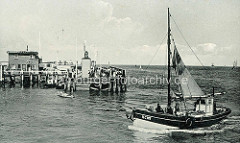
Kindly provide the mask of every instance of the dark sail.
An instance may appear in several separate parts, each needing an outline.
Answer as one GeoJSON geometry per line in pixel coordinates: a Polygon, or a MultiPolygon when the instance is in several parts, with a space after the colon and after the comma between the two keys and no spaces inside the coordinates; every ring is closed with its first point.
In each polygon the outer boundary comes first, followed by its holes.
{"type": "Polygon", "coordinates": [[[182,93],[184,98],[195,97],[203,96],[204,94],[203,92],[191,75],[190,73],[184,64],[182,59],[178,51],[174,42],[173,40],[174,50],[174,52],[172,60],[173,69],[174,68],[179,79],[180,87],[180,89],[182,93]]]}

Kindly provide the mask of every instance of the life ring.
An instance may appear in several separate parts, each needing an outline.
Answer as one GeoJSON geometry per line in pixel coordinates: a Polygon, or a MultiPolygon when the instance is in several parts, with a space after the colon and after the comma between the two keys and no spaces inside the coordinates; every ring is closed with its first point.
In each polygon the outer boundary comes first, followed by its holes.
{"type": "Polygon", "coordinates": [[[185,122],[186,127],[188,127],[188,128],[192,126],[193,120],[191,118],[187,118],[185,122]]]}

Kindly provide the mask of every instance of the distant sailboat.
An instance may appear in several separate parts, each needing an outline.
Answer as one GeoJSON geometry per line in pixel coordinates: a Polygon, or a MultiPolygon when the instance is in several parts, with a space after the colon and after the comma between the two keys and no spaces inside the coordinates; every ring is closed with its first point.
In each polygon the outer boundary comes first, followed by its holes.
{"type": "Polygon", "coordinates": [[[171,33],[170,24],[170,14],[168,8],[168,38],[167,42],[168,48],[168,79],[167,77],[168,85],[168,98],[167,106],[164,111],[158,103],[157,107],[155,112],[154,109],[134,109],[130,115],[126,116],[134,122],[132,123],[142,126],[152,127],[156,128],[161,129],[165,127],[170,128],[182,128],[186,129],[193,128],[209,127],[210,126],[218,123],[229,115],[232,111],[228,108],[222,107],[216,107],[216,102],[213,97],[223,93],[215,93],[213,87],[213,92],[209,94],[205,94],[191,75],[183,61],[177,48],[175,42],[171,33]],[[180,82],[178,86],[180,92],[172,92],[171,83],[170,81],[171,77],[171,67],[170,60],[172,56],[172,67],[178,77],[179,81],[188,79],[186,82],[180,82]],[[173,55],[171,55],[170,46],[172,42],[174,49],[173,55]],[[188,106],[193,105],[192,109],[188,106]],[[194,103],[192,104],[187,104],[188,103],[194,103]]]}
{"type": "Polygon", "coordinates": [[[236,59],[233,63],[233,65],[232,69],[233,69],[237,68],[237,61],[236,59]]]}

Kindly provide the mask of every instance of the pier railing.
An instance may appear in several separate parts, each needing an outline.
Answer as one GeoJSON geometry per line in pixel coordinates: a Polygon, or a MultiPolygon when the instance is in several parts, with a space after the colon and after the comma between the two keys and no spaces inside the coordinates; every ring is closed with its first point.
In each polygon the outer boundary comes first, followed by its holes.
{"type": "Polygon", "coordinates": [[[14,70],[7,70],[9,71],[4,71],[3,74],[8,75],[15,75],[28,74],[32,74],[36,75],[41,74],[48,74],[53,75],[51,74],[58,75],[64,75],[69,73],[66,71],[37,71],[31,70],[33,71],[28,71],[14,70]]]}

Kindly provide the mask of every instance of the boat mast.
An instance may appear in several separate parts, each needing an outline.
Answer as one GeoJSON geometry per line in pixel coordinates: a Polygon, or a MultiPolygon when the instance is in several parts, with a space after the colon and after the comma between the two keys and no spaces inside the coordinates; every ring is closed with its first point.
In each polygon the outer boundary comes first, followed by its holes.
{"type": "Polygon", "coordinates": [[[171,33],[170,24],[170,18],[169,7],[168,10],[168,42],[167,40],[168,48],[168,107],[172,106],[171,105],[170,89],[170,75],[171,71],[169,70],[171,70],[170,63],[170,55],[171,57],[170,53],[171,55],[170,46],[171,43],[170,38],[170,31],[171,33]]]}

